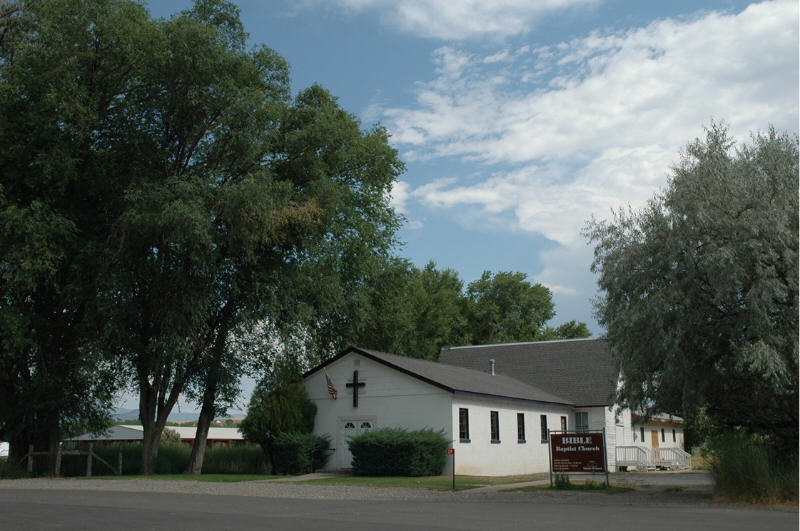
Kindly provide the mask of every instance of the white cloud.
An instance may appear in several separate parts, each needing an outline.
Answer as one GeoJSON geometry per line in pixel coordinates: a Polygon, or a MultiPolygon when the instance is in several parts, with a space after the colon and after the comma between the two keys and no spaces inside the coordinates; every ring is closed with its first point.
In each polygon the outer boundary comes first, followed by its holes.
{"type": "Polygon", "coordinates": [[[489,217],[501,212],[512,213],[517,229],[537,232],[564,245],[581,244],[580,227],[592,213],[604,218],[613,207],[642,204],[664,183],[669,167],[677,162],[679,150],[714,118],[724,120],[738,139],[746,141],[749,131],[763,130],[770,123],[781,129],[796,130],[798,121],[798,13],[796,1],[755,4],[738,14],[708,13],[692,20],[661,20],[642,28],[611,34],[596,33],[552,46],[501,51],[482,57],[449,47],[440,48],[433,54],[438,78],[419,84],[414,108],[385,108],[384,119],[407,160],[457,156],[490,171],[481,181],[468,184],[439,179],[404,193],[429,205],[446,208],[467,205],[479,208],[489,217]]]}
{"type": "Polygon", "coordinates": [[[390,204],[397,213],[403,214],[407,214],[407,209],[406,205],[409,198],[409,183],[397,179],[393,184],[390,194],[390,204]]]}
{"type": "MultiPolygon", "coordinates": [[[[392,189],[389,195],[389,202],[395,212],[408,218],[409,214],[407,204],[411,197],[410,184],[402,180],[398,180],[393,183],[392,189]]],[[[422,221],[414,219],[407,219],[406,228],[415,230],[423,228],[424,225],[422,221]]]]}
{"type": "Polygon", "coordinates": [[[384,23],[405,32],[424,37],[446,40],[460,40],[484,37],[499,39],[528,32],[537,19],[550,12],[576,6],[583,6],[599,2],[599,0],[417,0],[336,0],[337,4],[355,12],[370,10],[378,10],[384,23]]]}
{"type": "Polygon", "coordinates": [[[595,279],[589,272],[589,265],[592,261],[592,249],[584,244],[570,246],[561,246],[541,253],[540,259],[545,268],[532,279],[546,286],[553,292],[553,298],[557,314],[550,324],[557,325],[572,319],[587,323],[591,331],[596,335],[602,333],[602,329],[596,323],[593,318],[592,310],[587,302],[596,291],[595,279]]]}

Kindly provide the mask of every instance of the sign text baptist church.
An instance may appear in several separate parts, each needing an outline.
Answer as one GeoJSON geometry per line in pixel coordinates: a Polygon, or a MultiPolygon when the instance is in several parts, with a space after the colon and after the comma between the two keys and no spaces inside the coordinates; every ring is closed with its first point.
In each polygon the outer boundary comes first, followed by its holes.
{"type": "Polygon", "coordinates": [[[586,433],[578,434],[550,433],[550,446],[553,472],[605,472],[604,440],[603,433],[586,433]]]}

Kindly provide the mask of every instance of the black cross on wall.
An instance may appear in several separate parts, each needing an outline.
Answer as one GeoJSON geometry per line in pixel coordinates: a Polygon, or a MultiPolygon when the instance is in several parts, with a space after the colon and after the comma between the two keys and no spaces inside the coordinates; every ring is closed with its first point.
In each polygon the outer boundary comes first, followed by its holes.
{"type": "Polygon", "coordinates": [[[358,407],[358,389],[365,386],[365,382],[358,382],[358,370],[353,371],[353,379],[352,383],[346,383],[346,387],[353,389],[353,407],[356,408],[358,407]]]}

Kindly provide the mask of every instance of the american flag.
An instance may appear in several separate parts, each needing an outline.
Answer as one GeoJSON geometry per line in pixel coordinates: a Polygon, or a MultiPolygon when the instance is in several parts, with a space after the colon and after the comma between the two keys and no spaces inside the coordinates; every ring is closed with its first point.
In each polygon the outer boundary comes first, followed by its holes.
{"type": "Polygon", "coordinates": [[[325,371],[325,375],[327,383],[327,387],[328,391],[332,398],[332,399],[336,400],[337,398],[338,392],[334,386],[330,378],[327,373],[325,371]]]}

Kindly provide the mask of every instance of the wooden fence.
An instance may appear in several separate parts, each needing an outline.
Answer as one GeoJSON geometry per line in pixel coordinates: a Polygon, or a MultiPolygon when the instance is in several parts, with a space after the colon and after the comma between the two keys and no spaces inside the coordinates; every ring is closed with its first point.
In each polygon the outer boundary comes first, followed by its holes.
{"type": "MultiPolygon", "coordinates": [[[[93,452],[93,443],[89,442],[88,451],[78,450],[66,450],[62,449],[60,444],[56,449],[55,454],[55,466],[54,475],[58,478],[61,474],[61,460],[63,455],[86,455],[86,477],[92,477],[94,459],[98,461],[104,465],[116,475],[121,475],[123,462],[122,455],[122,445],[119,446],[117,464],[117,468],[115,468],[99,456],[93,452]]],[[[19,462],[20,465],[27,460],[27,470],[29,474],[33,474],[35,456],[53,456],[53,452],[34,452],[33,445],[29,445],[28,452],[19,462]]]]}

